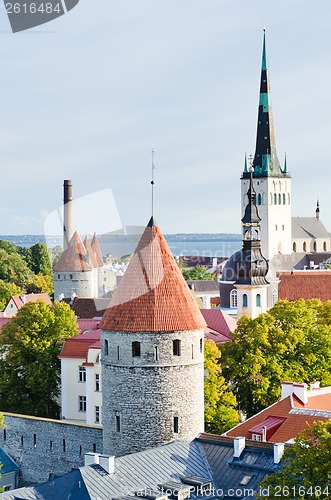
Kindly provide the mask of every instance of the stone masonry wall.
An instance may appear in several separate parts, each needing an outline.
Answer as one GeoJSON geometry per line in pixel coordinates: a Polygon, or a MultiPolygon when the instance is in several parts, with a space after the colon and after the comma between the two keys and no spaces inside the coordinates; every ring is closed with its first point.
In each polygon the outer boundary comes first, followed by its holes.
{"type": "Polygon", "coordinates": [[[203,329],[194,331],[157,333],[134,333],[101,331],[102,353],[103,407],[103,442],[104,452],[108,454],[121,455],[138,451],[164,443],[174,439],[191,439],[204,430],[204,387],[203,329]],[[132,356],[132,342],[140,342],[140,356],[132,356]],[[180,355],[173,355],[173,340],[180,340],[180,355]],[[105,340],[108,340],[108,356],[105,351],[105,340]],[[175,418],[177,419],[178,429],[175,428],[175,418]]]}
{"type": "Polygon", "coordinates": [[[21,480],[28,483],[43,482],[49,480],[49,473],[62,474],[68,472],[73,468],[84,465],[84,454],[88,452],[102,452],[102,431],[100,427],[55,420],[4,413],[6,429],[0,429],[0,445],[15,461],[21,468],[21,480]]]}

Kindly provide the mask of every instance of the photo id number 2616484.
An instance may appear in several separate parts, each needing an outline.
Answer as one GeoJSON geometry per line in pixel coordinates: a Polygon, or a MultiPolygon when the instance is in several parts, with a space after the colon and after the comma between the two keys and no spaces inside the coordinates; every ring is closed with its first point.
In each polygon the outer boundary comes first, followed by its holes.
{"type": "Polygon", "coordinates": [[[8,14],[42,14],[44,13],[49,14],[53,13],[60,14],[62,11],[62,5],[60,2],[56,3],[44,2],[40,3],[28,2],[21,3],[17,2],[7,2],[5,5],[8,14]]]}

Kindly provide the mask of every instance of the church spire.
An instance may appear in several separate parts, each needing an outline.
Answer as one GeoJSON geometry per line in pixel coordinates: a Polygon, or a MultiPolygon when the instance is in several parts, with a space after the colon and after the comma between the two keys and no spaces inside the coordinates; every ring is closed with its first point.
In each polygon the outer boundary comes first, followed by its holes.
{"type": "Polygon", "coordinates": [[[253,164],[254,166],[254,177],[279,176],[284,175],[279,163],[277,156],[274,132],[274,128],[271,101],[270,84],[269,78],[266,45],[266,35],[264,28],[263,43],[262,60],[259,102],[256,147],[253,164]]]}

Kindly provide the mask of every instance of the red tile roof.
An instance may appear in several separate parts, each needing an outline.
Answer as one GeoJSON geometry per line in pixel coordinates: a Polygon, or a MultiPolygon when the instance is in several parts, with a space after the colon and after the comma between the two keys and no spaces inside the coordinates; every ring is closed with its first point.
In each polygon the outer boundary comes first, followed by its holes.
{"type": "Polygon", "coordinates": [[[131,259],[127,269],[118,286],[103,317],[101,328],[105,330],[120,331],[135,331],[139,332],[193,330],[205,327],[205,322],[168,246],[162,233],[152,218],[145,230],[131,259]]]}
{"type": "Polygon", "coordinates": [[[200,310],[209,328],[227,337],[227,341],[232,341],[232,334],[235,330],[237,326],[237,321],[228,314],[220,309],[212,308],[210,309],[202,309],[200,310]]]}
{"type": "Polygon", "coordinates": [[[316,298],[324,302],[331,299],[331,270],[318,270],[294,271],[296,270],[289,272],[279,272],[278,275],[280,282],[278,288],[279,299],[293,301],[300,299],[311,299],[316,298]]]}
{"type": "Polygon", "coordinates": [[[85,298],[75,297],[73,301],[69,297],[62,300],[67,303],[68,303],[75,314],[79,318],[87,318],[102,317],[105,311],[109,304],[110,300],[109,298],[85,298]]]}
{"type": "Polygon", "coordinates": [[[61,353],[58,357],[60,358],[74,358],[83,359],[87,360],[88,350],[92,348],[100,349],[100,330],[94,330],[86,333],[82,333],[70,339],[67,339],[63,346],[61,353]]]}
{"type": "Polygon", "coordinates": [[[45,301],[47,304],[51,305],[52,303],[51,299],[47,293],[41,293],[37,294],[31,293],[32,294],[28,294],[20,296],[13,296],[9,299],[8,304],[12,299],[14,303],[17,309],[18,309],[22,308],[25,304],[31,302],[35,302],[40,299],[45,301]]]}
{"type": "Polygon", "coordinates": [[[69,243],[68,247],[62,254],[57,262],[54,266],[54,272],[87,271],[91,271],[92,267],[89,263],[87,252],[81,239],[79,235],[76,230],[69,243]]]}
{"type": "Polygon", "coordinates": [[[98,267],[98,265],[95,254],[88,236],[86,236],[83,243],[86,250],[88,261],[92,268],[98,267]]]}
{"type": "Polygon", "coordinates": [[[275,443],[289,441],[305,430],[307,424],[311,425],[317,421],[322,421],[330,418],[331,398],[331,388],[322,388],[318,397],[318,390],[308,391],[308,405],[303,405],[294,395],[290,395],[279,401],[225,433],[229,437],[245,436],[248,440],[251,436],[252,428],[257,428],[257,426],[265,425],[266,420],[271,417],[276,418],[283,418],[284,420],[275,432],[274,432],[268,441],[275,443]]]}
{"type": "Polygon", "coordinates": [[[91,244],[93,250],[95,254],[96,264],[97,262],[97,267],[102,267],[103,265],[103,261],[102,254],[98,239],[96,233],[94,233],[91,244]]]}

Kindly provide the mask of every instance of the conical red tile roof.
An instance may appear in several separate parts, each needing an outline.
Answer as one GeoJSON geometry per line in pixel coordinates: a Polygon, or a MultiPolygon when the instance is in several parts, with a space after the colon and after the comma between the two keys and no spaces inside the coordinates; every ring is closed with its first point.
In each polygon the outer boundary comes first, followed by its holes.
{"type": "Polygon", "coordinates": [[[88,237],[86,236],[83,243],[86,250],[87,258],[88,263],[94,268],[97,267],[99,267],[98,264],[95,254],[90,241],[88,237]]]}
{"type": "Polygon", "coordinates": [[[94,233],[91,244],[91,246],[94,252],[95,259],[97,263],[97,267],[102,267],[103,265],[103,261],[102,254],[98,239],[96,233],[94,233]]]}
{"type": "Polygon", "coordinates": [[[158,332],[192,330],[204,328],[206,324],[168,246],[162,233],[151,218],[140,240],[127,269],[104,314],[100,327],[105,330],[136,332],[158,332]]]}
{"type": "Polygon", "coordinates": [[[62,254],[57,262],[54,266],[54,271],[58,272],[83,271],[91,271],[92,267],[89,265],[88,260],[87,253],[83,243],[79,235],[76,230],[69,243],[68,247],[62,254]]]}

